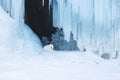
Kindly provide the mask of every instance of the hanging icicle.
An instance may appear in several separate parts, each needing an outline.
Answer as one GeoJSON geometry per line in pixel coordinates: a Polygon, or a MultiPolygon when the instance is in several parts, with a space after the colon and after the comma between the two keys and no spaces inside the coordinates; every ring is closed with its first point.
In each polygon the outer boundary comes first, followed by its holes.
{"type": "Polygon", "coordinates": [[[42,4],[44,7],[44,0],[42,0],[42,4]]]}
{"type": "MultiPolygon", "coordinates": [[[[75,40],[78,40],[78,44],[79,43],[78,45],[91,46],[90,49],[93,45],[93,47],[99,47],[101,44],[105,49],[107,51],[114,51],[112,46],[114,46],[112,43],[114,42],[115,45],[116,39],[116,31],[117,33],[119,29],[120,31],[120,27],[119,23],[120,19],[119,18],[120,14],[118,13],[120,9],[119,7],[120,3],[120,1],[118,0],[53,0],[53,22],[54,26],[61,27],[63,28],[65,35],[65,39],[69,41],[70,31],[72,31],[74,36],[75,40]],[[78,30],[78,29],[82,29],[83,30],[78,30]],[[72,6],[72,10],[71,8],[70,6],[72,6]],[[83,41],[81,42],[79,42],[79,41],[83,41]],[[113,39],[114,37],[114,40],[113,39]]],[[[118,43],[117,42],[115,46],[118,45],[118,43]]],[[[117,38],[119,37],[118,35],[117,38]]],[[[119,41],[118,39],[117,41],[119,41]]]]}

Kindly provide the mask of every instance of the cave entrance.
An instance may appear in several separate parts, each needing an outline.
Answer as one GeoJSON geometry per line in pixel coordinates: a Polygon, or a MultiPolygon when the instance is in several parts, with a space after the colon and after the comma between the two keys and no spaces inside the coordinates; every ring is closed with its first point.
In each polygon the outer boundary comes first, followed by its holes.
{"type": "Polygon", "coordinates": [[[51,7],[49,11],[49,0],[25,0],[25,23],[37,34],[40,39],[44,36],[46,36],[49,40],[51,37],[51,35],[55,32],[55,28],[51,25],[53,25],[52,22],[53,21],[52,18],[52,9],[51,7]]]}

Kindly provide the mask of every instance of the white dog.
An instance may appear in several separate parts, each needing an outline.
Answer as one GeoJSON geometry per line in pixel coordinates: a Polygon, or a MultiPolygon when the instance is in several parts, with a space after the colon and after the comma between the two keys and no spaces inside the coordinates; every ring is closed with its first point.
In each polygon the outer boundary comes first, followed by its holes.
{"type": "Polygon", "coordinates": [[[54,51],[54,47],[53,44],[49,44],[49,45],[44,46],[43,50],[46,51],[54,51]]]}

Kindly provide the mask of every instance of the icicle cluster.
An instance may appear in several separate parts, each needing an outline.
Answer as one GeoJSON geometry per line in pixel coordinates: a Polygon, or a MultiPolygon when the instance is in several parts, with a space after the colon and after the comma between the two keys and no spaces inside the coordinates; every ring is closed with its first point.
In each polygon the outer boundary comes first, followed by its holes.
{"type": "Polygon", "coordinates": [[[103,49],[108,51],[112,50],[113,52],[113,48],[115,50],[120,50],[118,44],[120,44],[120,38],[118,34],[120,33],[120,0],[53,0],[53,22],[54,26],[61,27],[63,28],[65,35],[66,40],[69,40],[70,34],[70,32],[72,32],[74,36],[74,39],[76,39],[78,43],[79,48],[84,47],[95,48],[99,48],[101,47],[106,49],[103,49]]]}
{"type": "Polygon", "coordinates": [[[0,4],[6,12],[10,14],[11,17],[13,17],[13,12],[11,11],[14,11],[10,9],[13,7],[12,4],[12,0],[0,0],[0,4]]]}
{"type": "MultiPolygon", "coordinates": [[[[6,13],[4,14],[8,14],[10,19],[12,20],[7,23],[8,22],[3,23],[7,25],[5,26],[3,27],[7,27],[6,29],[9,31],[9,36],[7,38],[9,37],[10,38],[6,40],[6,44],[7,42],[12,44],[9,45],[9,47],[12,51],[13,54],[13,52],[18,53],[24,53],[22,52],[29,53],[35,53],[37,51],[39,52],[41,50],[42,46],[40,40],[38,38],[27,25],[24,24],[24,8],[25,10],[24,5],[25,7],[24,1],[26,0],[0,0],[0,7],[2,7],[6,13]],[[12,24],[12,26],[10,25],[8,24],[12,24]],[[13,29],[12,30],[12,31],[9,30],[13,29]]],[[[8,33],[8,32],[4,32],[4,34],[8,33]]],[[[4,26],[1,26],[0,24],[0,27],[2,27],[4,26]]]]}
{"type": "Polygon", "coordinates": [[[7,13],[9,14],[12,19],[19,22],[20,20],[20,22],[23,21],[24,13],[24,0],[0,0],[0,4],[2,7],[6,12],[7,13]]]}

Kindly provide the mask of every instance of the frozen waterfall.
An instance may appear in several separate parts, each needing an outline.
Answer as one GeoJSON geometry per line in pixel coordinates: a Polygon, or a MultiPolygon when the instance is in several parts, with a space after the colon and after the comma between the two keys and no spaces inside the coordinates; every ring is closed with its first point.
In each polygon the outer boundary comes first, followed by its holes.
{"type": "MultiPolygon", "coordinates": [[[[80,49],[85,47],[87,49],[93,49],[102,51],[107,52],[114,52],[120,50],[120,46],[119,48],[120,42],[120,36],[119,38],[120,30],[120,0],[49,0],[49,8],[52,7],[53,13],[53,26],[54,26],[62,28],[65,34],[65,39],[69,41],[71,31],[73,34],[74,38],[77,42],[77,46],[78,45],[80,49]]],[[[14,34],[9,35],[14,37],[11,37],[11,41],[14,38],[15,46],[14,48],[20,49],[30,49],[30,48],[34,50],[36,49],[39,50],[41,49],[41,43],[39,39],[37,37],[31,30],[28,26],[24,24],[24,5],[25,7],[24,1],[26,0],[0,0],[0,6],[7,16],[8,20],[10,19],[10,23],[12,23],[12,27],[10,24],[10,27],[13,31],[14,34]],[[20,45],[18,44],[19,42],[20,44],[20,45]],[[32,39],[31,37],[32,35],[32,39]]],[[[45,0],[42,0],[43,6],[45,5],[45,0]]]]}
{"type": "MultiPolygon", "coordinates": [[[[28,53],[33,53],[31,52],[35,53],[37,50],[39,53],[42,47],[41,43],[39,39],[28,26],[24,24],[24,0],[0,0],[1,13],[1,17],[4,17],[0,19],[2,20],[0,21],[4,21],[0,24],[0,29],[4,27],[4,29],[7,29],[7,31],[5,30],[6,32],[3,31],[1,35],[0,36],[0,44],[2,44],[2,41],[6,41],[3,46],[1,45],[4,49],[5,47],[5,52],[6,50],[7,52],[6,47],[9,48],[10,51],[8,51],[9,54],[11,50],[11,53],[25,53],[23,52],[28,53]],[[5,37],[3,36],[8,35],[5,37]],[[4,15],[5,14],[7,15],[4,15]],[[6,26],[3,26],[4,25],[6,26]]],[[[4,51],[3,52],[4,54],[4,51]]]]}
{"type": "Polygon", "coordinates": [[[68,40],[69,40],[70,34],[71,31],[74,35],[74,39],[77,40],[77,45],[78,43],[79,48],[85,47],[87,48],[102,49],[102,51],[111,52],[111,51],[120,50],[120,46],[119,48],[120,42],[120,35],[119,37],[120,29],[120,0],[53,0],[52,5],[53,3],[53,22],[54,26],[60,27],[63,28],[65,35],[65,39],[68,40]]]}

